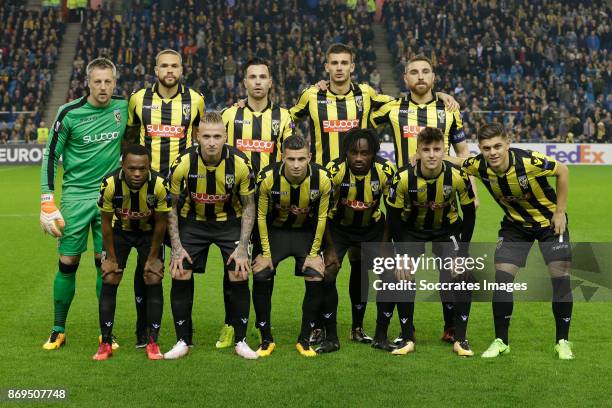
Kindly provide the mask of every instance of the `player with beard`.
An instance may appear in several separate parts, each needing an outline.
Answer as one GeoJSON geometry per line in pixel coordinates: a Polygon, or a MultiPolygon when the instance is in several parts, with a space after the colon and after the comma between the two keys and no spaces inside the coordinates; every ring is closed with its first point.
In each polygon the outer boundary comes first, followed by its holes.
{"type": "MultiPolygon", "coordinates": [[[[241,107],[237,105],[226,108],[222,113],[223,120],[227,130],[228,138],[228,144],[243,152],[249,159],[255,175],[262,169],[269,165],[280,161],[280,147],[284,139],[292,135],[293,125],[288,110],[277,105],[271,101],[269,94],[272,84],[272,78],[268,62],[259,58],[253,58],[245,63],[243,69],[244,77],[243,82],[247,92],[246,104],[241,107]]],[[[255,324],[258,329],[265,328],[267,323],[263,316],[265,316],[266,299],[270,297],[273,287],[274,277],[264,280],[257,280],[253,282],[253,302],[257,318],[255,324]]],[[[234,342],[234,329],[230,324],[230,320],[226,313],[225,323],[215,347],[221,348],[230,347],[234,342]]],[[[260,253],[259,236],[256,223],[252,236],[252,240],[255,253],[260,253]]],[[[267,353],[258,350],[261,356],[267,353]]],[[[226,286],[227,279],[223,279],[226,286]]]]}
{"type": "MultiPolygon", "coordinates": [[[[176,50],[166,49],[157,54],[155,68],[156,82],[151,86],[140,89],[132,94],[129,101],[128,129],[126,133],[126,141],[143,144],[151,154],[151,169],[160,173],[164,177],[168,176],[171,163],[181,154],[193,145],[193,131],[199,124],[205,110],[204,98],[199,91],[184,86],[181,82],[183,71],[181,55],[176,50]]],[[[146,287],[143,277],[143,260],[139,259],[134,277],[134,288],[137,314],[136,333],[136,348],[145,347],[147,343],[146,328],[146,287]]],[[[186,341],[191,345],[191,340],[187,337],[186,341]]],[[[190,287],[193,291],[193,281],[190,287]]],[[[187,324],[191,326],[191,321],[187,324]]]]}

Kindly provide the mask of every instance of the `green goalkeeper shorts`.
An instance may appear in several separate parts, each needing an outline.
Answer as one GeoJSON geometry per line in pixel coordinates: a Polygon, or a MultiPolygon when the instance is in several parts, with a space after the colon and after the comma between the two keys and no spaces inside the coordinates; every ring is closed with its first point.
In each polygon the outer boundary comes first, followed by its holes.
{"type": "Polygon", "coordinates": [[[58,241],[58,250],[60,255],[73,256],[79,255],[85,252],[87,248],[89,230],[91,227],[95,253],[102,253],[103,241],[101,229],[101,218],[96,199],[62,202],[60,210],[64,219],[65,223],[63,234],[58,241]]]}

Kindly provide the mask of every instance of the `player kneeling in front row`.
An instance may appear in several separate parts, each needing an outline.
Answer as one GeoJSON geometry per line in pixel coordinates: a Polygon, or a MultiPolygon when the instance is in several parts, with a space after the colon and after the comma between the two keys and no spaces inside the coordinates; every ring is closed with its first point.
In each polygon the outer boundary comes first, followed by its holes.
{"type": "MultiPolygon", "coordinates": [[[[305,292],[302,308],[302,320],[301,329],[296,348],[301,355],[311,357],[316,355],[309,342],[308,338],[318,316],[322,300],[322,282],[324,271],[324,263],[319,253],[325,230],[331,190],[331,183],[324,168],[310,161],[311,157],[306,140],[299,136],[289,136],[282,145],[282,163],[271,165],[262,170],[258,178],[259,191],[258,208],[258,225],[262,251],[256,258],[253,267],[254,280],[265,283],[270,281],[278,264],[287,257],[293,257],[296,262],[295,274],[305,278],[305,292]]],[[[266,290],[267,304],[260,303],[256,310],[257,327],[261,327],[262,343],[257,351],[259,355],[269,355],[275,346],[270,327],[271,293],[269,285],[266,290]]],[[[258,285],[260,291],[263,285],[258,285]]]]}
{"type": "MultiPolygon", "coordinates": [[[[573,302],[569,272],[572,258],[569,233],[567,226],[566,208],[569,186],[569,171],[567,166],[539,153],[510,147],[509,139],[500,123],[482,126],[478,133],[478,141],[481,154],[468,159],[448,158],[459,164],[469,174],[479,178],[505,213],[501,226],[495,257],[496,284],[511,285],[519,268],[524,266],[532,244],[537,240],[550,274],[553,291],[552,307],[556,325],[556,344],[554,348],[559,358],[564,360],[575,358],[568,338],[573,302]],[[548,176],[556,177],[556,193],[547,180],[548,176]]],[[[481,357],[489,358],[509,353],[508,336],[509,325],[513,310],[513,293],[500,289],[493,292],[493,314],[496,338],[481,357]]]]}
{"type": "Polygon", "coordinates": [[[350,337],[353,341],[369,344],[373,341],[363,330],[363,322],[367,303],[361,299],[362,274],[361,265],[361,244],[369,242],[382,242],[385,235],[385,218],[379,207],[382,199],[387,196],[389,187],[395,171],[394,164],[377,155],[380,148],[377,134],[371,129],[353,129],[344,136],[342,148],[343,156],[329,163],[327,168],[330,173],[334,191],[329,215],[324,256],[326,267],[323,285],[323,299],[322,313],[326,336],[316,351],[322,353],[337,351],[339,347],[336,324],[337,320],[338,294],[336,287],[336,277],[341,267],[342,261],[349,248],[356,248],[356,258],[350,259],[351,267],[349,283],[349,291],[352,308],[352,325],[350,337]]]}
{"type": "Polygon", "coordinates": [[[250,305],[250,295],[248,283],[248,275],[250,268],[247,249],[255,218],[254,187],[254,177],[248,160],[242,152],[226,144],[227,136],[221,115],[216,112],[207,112],[198,126],[197,139],[198,145],[189,149],[174,162],[171,172],[172,209],[169,218],[169,233],[172,245],[172,282],[171,301],[177,339],[175,346],[163,356],[167,359],[176,359],[186,355],[189,349],[186,341],[193,335],[188,324],[193,302],[190,280],[194,268],[205,268],[209,249],[215,243],[221,250],[224,266],[224,273],[228,274],[231,289],[230,302],[232,325],[235,330],[235,352],[245,359],[255,359],[259,356],[246,344],[246,334],[250,305]],[[179,207],[179,198],[181,194],[184,202],[179,207]]]}
{"type": "Polygon", "coordinates": [[[149,359],[154,360],[163,359],[157,341],[163,310],[163,292],[162,288],[163,268],[162,242],[166,230],[169,207],[169,193],[165,179],[156,172],[150,170],[150,154],[144,146],[132,145],[125,149],[121,168],[107,176],[102,183],[98,203],[101,213],[102,227],[105,255],[102,264],[102,277],[103,281],[99,305],[99,317],[102,339],[97,353],[93,356],[93,360],[105,360],[112,356],[112,337],[118,285],[121,281],[128,257],[132,248],[136,249],[139,255],[138,259],[146,260],[143,267],[147,296],[147,316],[148,342],[146,352],[149,359]]]}
{"type": "MultiPolygon", "coordinates": [[[[408,165],[398,170],[390,190],[387,203],[389,231],[397,249],[415,259],[425,253],[425,242],[431,241],[434,255],[443,260],[466,256],[465,246],[471,239],[475,221],[474,195],[468,176],[445,160],[444,136],[439,129],[427,127],[419,133],[417,139],[417,152],[420,158],[414,166],[408,165]],[[463,221],[458,215],[457,200],[459,201],[463,215],[463,221]]],[[[447,322],[455,327],[454,351],[460,356],[472,356],[473,353],[466,338],[466,333],[471,301],[471,292],[466,290],[441,291],[442,302],[453,305],[453,322],[447,322]]],[[[397,303],[402,332],[400,344],[393,354],[406,354],[413,351],[415,345],[413,321],[415,290],[407,290],[408,301],[397,303]]],[[[386,337],[386,332],[393,309],[393,303],[387,303],[388,311],[379,314],[377,324],[377,336],[386,337]]],[[[467,279],[466,274],[454,274],[454,271],[441,268],[439,278],[442,283],[461,285],[461,281],[467,279]]],[[[414,271],[405,270],[400,274],[403,279],[414,280],[414,271]]]]}

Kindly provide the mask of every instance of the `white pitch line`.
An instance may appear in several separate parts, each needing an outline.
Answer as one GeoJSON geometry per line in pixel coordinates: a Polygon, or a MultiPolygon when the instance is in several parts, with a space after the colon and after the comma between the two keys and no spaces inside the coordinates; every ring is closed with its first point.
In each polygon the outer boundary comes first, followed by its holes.
{"type": "Polygon", "coordinates": [[[10,218],[11,217],[30,217],[39,216],[39,214],[0,214],[0,217],[10,218]]]}

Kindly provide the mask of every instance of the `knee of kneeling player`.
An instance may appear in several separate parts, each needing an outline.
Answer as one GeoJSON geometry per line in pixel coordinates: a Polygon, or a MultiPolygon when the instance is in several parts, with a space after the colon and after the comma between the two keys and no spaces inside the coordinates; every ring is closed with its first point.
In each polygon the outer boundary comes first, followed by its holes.
{"type": "Polygon", "coordinates": [[[330,266],[326,266],[323,278],[324,281],[329,282],[335,282],[339,271],[338,267],[335,265],[328,265],[330,266]]]}
{"type": "Polygon", "coordinates": [[[103,283],[113,285],[119,285],[120,282],[122,278],[123,273],[109,273],[103,276],[103,283]]]}
{"type": "Polygon", "coordinates": [[[146,285],[153,285],[160,284],[162,281],[162,276],[149,272],[144,272],[143,274],[143,278],[146,285]]]}

